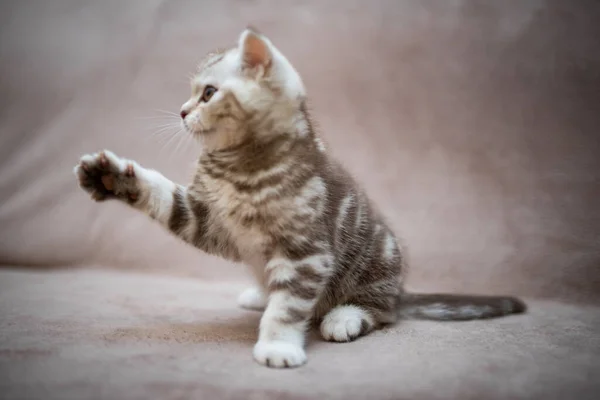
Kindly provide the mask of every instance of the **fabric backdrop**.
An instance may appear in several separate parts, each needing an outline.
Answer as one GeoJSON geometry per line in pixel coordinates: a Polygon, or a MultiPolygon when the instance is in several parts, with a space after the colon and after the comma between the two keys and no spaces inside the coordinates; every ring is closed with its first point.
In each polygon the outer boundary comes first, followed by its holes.
{"type": "Polygon", "coordinates": [[[412,267],[409,284],[419,289],[509,293],[584,301],[600,300],[600,45],[599,2],[592,1],[532,0],[524,2],[458,1],[202,1],[198,0],[60,1],[3,1],[0,6],[0,262],[7,266],[46,268],[69,266],[102,266],[216,279],[242,277],[244,268],[207,256],[176,241],[155,224],[121,204],[95,204],[78,188],[71,170],[82,154],[106,148],[160,171],[183,184],[191,177],[198,148],[185,133],[170,139],[169,131],[153,135],[166,120],[164,111],[176,112],[188,96],[188,76],[207,50],[233,43],[247,23],[260,28],[288,57],[305,79],[315,119],[333,154],[342,160],[362,183],[409,246],[412,267]]]}
{"type": "Polygon", "coordinates": [[[518,1],[452,0],[297,1],[289,0],[3,0],[0,7],[0,399],[299,399],[533,399],[598,398],[600,367],[600,4],[597,0],[534,0],[518,1]],[[265,32],[299,70],[308,89],[314,119],[332,151],[360,181],[410,249],[409,288],[416,290],[522,295],[530,306],[528,313],[494,320],[451,323],[407,320],[349,344],[326,343],[313,336],[307,348],[308,364],[292,372],[260,367],[251,356],[260,314],[236,308],[236,297],[249,276],[243,267],[206,255],[176,240],[146,217],[120,203],[94,203],[77,185],[72,170],[81,155],[108,148],[183,183],[190,179],[199,149],[189,136],[162,129],[189,96],[188,77],[207,50],[233,44],[248,23],[265,32]]]}

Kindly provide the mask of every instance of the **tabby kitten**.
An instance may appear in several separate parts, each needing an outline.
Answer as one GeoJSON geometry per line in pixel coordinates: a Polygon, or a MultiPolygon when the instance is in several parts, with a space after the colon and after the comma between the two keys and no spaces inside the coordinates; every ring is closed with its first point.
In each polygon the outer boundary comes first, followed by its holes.
{"type": "Polygon", "coordinates": [[[271,367],[296,367],[305,363],[305,333],[311,323],[320,324],[320,332],[325,339],[338,342],[350,341],[405,316],[443,320],[463,320],[495,317],[525,311],[525,306],[520,300],[508,297],[408,294],[402,290],[405,255],[395,236],[366,194],[342,166],[332,159],[315,133],[305,106],[306,94],[301,78],[287,59],[263,34],[249,28],[240,35],[237,47],[209,54],[201,64],[192,82],[191,98],[181,107],[182,122],[188,132],[204,143],[193,182],[187,186],[176,184],[159,173],[107,151],[83,156],[74,170],[80,184],[95,200],[118,199],[147,214],[183,240],[208,253],[247,264],[255,275],[258,285],[242,293],[238,300],[241,307],[264,311],[260,323],[259,336],[253,352],[256,362],[271,367]]]}

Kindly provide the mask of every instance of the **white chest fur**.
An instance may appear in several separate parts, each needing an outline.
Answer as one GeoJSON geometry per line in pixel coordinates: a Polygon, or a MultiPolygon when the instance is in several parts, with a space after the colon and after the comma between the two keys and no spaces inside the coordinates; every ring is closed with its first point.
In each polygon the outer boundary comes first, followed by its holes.
{"type": "Polygon", "coordinates": [[[240,191],[235,189],[234,183],[204,175],[203,180],[203,196],[210,210],[211,219],[225,230],[231,242],[235,244],[244,263],[251,267],[253,273],[261,283],[264,277],[264,268],[267,261],[264,255],[273,250],[274,239],[283,234],[289,234],[289,229],[300,233],[322,213],[325,196],[325,187],[322,179],[316,176],[310,179],[300,189],[288,193],[276,185],[267,187],[254,191],[240,191]]]}
{"type": "Polygon", "coordinates": [[[237,191],[232,183],[218,179],[214,179],[208,176],[203,178],[203,185],[204,189],[202,195],[209,207],[210,219],[222,227],[229,239],[237,248],[243,262],[251,268],[252,273],[261,284],[264,280],[264,268],[266,264],[265,253],[272,244],[269,227],[262,224],[248,224],[249,219],[259,217],[264,220],[272,210],[265,204],[258,204],[253,194],[237,191]]]}

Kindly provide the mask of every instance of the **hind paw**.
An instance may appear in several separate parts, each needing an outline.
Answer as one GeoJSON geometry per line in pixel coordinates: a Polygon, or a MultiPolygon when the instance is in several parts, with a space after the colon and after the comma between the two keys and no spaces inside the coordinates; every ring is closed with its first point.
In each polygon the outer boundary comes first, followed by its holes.
{"type": "Polygon", "coordinates": [[[354,340],[359,337],[366,334],[373,329],[373,320],[370,314],[365,310],[357,306],[351,305],[343,305],[335,308],[328,313],[321,322],[320,329],[322,335],[325,340],[339,342],[348,342],[354,340]]]}

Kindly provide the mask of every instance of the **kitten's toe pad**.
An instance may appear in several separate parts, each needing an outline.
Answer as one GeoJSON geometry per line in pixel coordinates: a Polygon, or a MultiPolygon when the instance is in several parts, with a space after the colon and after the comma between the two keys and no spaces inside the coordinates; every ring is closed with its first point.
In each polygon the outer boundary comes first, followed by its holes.
{"type": "Polygon", "coordinates": [[[340,342],[346,342],[351,341],[365,334],[373,328],[373,320],[369,313],[358,306],[348,305],[339,306],[330,311],[324,318],[320,326],[320,330],[322,335],[325,340],[340,342]]]}
{"type": "Polygon", "coordinates": [[[250,310],[263,311],[266,307],[267,303],[267,299],[263,291],[256,287],[252,287],[245,290],[238,296],[238,305],[242,308],[250,310]]]}
{"type": "Polygon", "coordinates": [[[120,158],[110,151],[106,150],[98,153],[85,155],[80,159],[79,164],[74,168],[74,172],[77,177],[80,187],[91,194],[92,198],[97,201],[101,201],[111,198],[120,198],[127,201],[134,201],[138,198],[139,192],[135,169],[136,167],[133,162],[120,158]]]}
{"type": "Polygon", "coordinates": [[[253,355],[256,361],[262,365],[274,368],[291,368],[303,365],[307,359],[306,354],[303,348],[295,344],[282,341],[260,341],[255,344],[253,355]]]}

